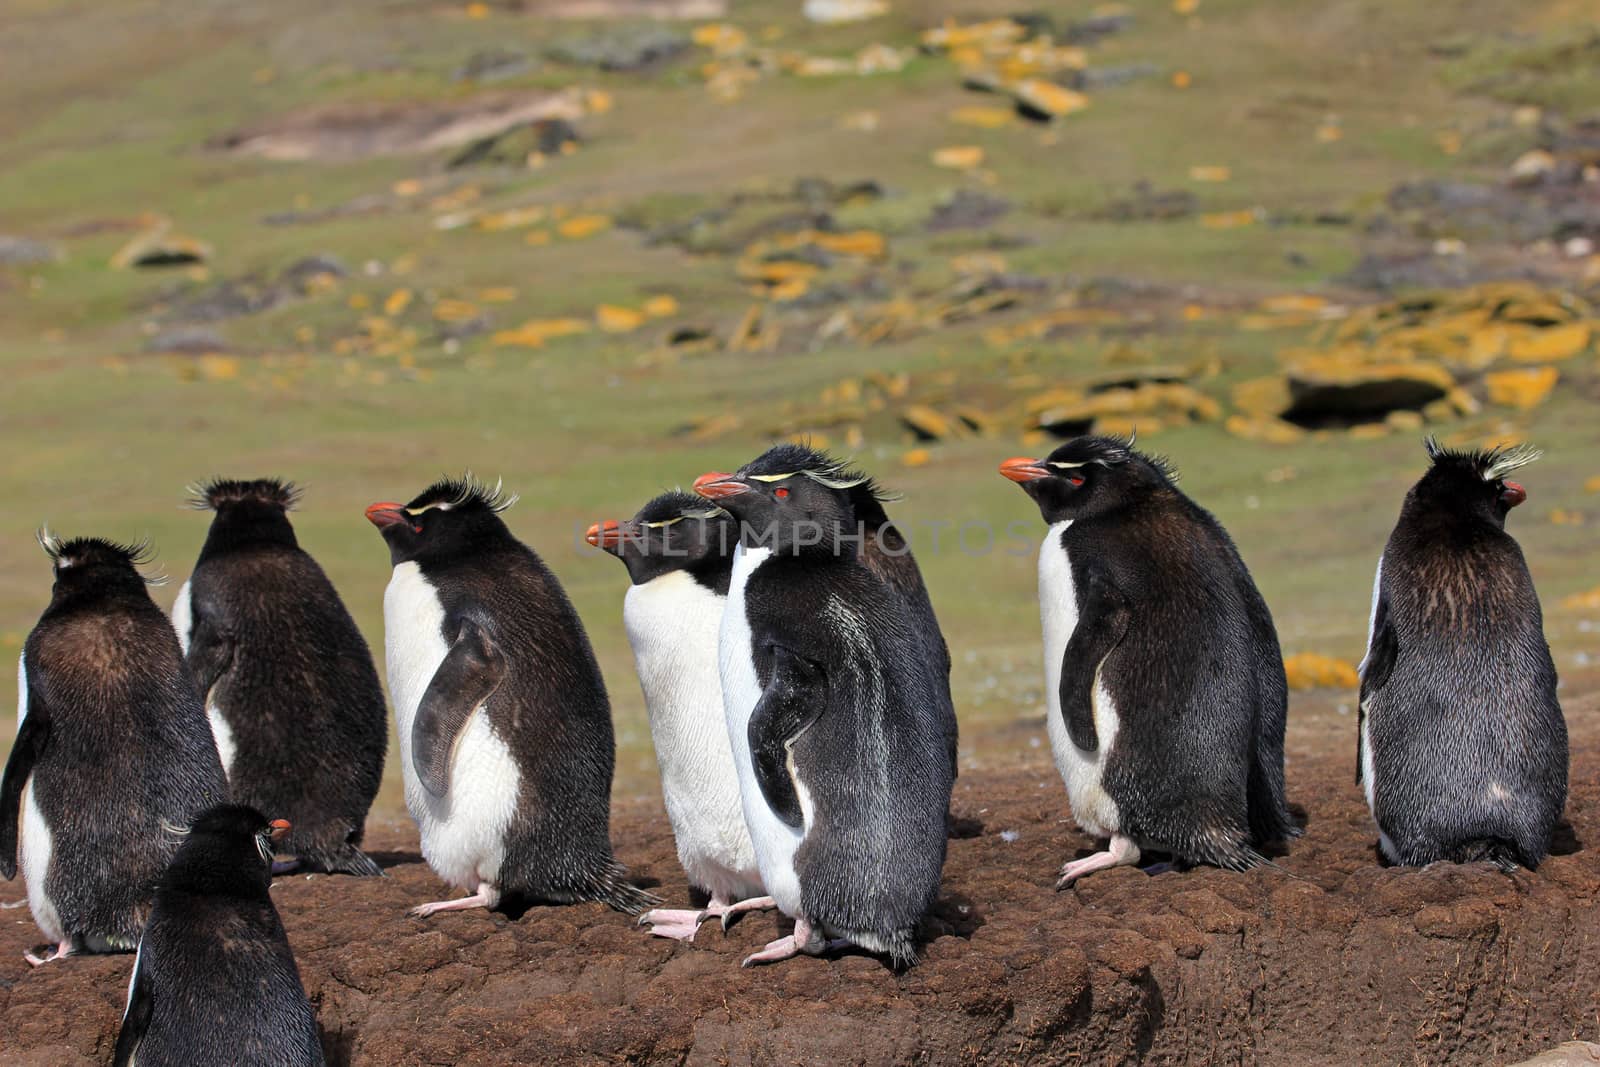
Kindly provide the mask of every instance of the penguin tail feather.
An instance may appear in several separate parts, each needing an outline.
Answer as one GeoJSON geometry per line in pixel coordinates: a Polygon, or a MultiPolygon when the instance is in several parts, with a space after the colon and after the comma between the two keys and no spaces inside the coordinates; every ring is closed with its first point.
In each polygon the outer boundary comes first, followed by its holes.
{"type": "Polygon", "coordinates": [[[328,873],[339,873],[362,877],[384,877],[384,871],[377,863],[354,845],[346,843],[331,851],[312,849],[301,850],[297,855],[305,866],[328,873]]]}
{"type": "Polygon", "coordinates": [[[1514,871],[1520,866],[1533,866],[1525,863],[1522,851],[1513,841],[1497,838],[1482,838],[1465,841],[1451,849],[1449,857],[1455,863],[1490,862],[1506,873],[1514,871]]]}
{"type": "Polygon", "coordinates": [[[613,862],[598,876],[594,890],[589,898],[600,901],[625,914],[636,915],[661,903],[661,899],[641,889],[628,880],[626,868],[620,864],[613,862]]]}

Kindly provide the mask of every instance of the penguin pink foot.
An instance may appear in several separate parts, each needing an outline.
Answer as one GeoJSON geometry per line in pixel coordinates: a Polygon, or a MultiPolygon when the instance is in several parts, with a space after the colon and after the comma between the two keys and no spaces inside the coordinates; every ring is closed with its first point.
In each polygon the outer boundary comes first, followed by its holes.
{"type": "Polygon", "coordinates": [[[640,924],[650,924],[651,935],[689,942],[694,940],[700,925],[708,916],[705,911],[690,910],[656,909],[641,916],[640,924]]]}
{"type": "Polygon", "coordinates": [[[790,936],[772,941],[761,950],[745,958],[740,966],[747,967],[760,963],[777,962],[791,958],[799,954],[819,955],[831,949],[848,945],[847,941],[826,941],[818,930],[806,918],[796,918],[793,932],[790,936]]]}
{"type": "Polygon", "coordinates": [[[32,951],[24,952],[24,958],[32,967],[38,967],[50,962],[72,956],[72,944],[70,940],[66,940],[57,944],[52,952],[46,956],[41,956],[32,951]]]}
{"type": "Polygon", "coordinates": [[[480,883],[477,893],[469,896],[453,900],[422,904],[409,910],[408,914],[417,918],[425,918],[440,912],[466,910],[477,908],[493,908],[499,901],[499,893],[487,883],[480,883]]]}
{"type": "Polygon", "coordinates": [[[1066,864],[1061,869],[1056,889],[1065,889],[1077,879],[1094,871],[1122,865],[1136,864],[1140,857],[1140,849],[1130,838],[1115,834],[1111,839],[1107,850],[1066,864]]]}
{"type": "Polygon", "coordinates": [[[751,911],[774,909],[777,905],[771,896],[749,898],[730,904],[724,904],[719,911],[718,906],[714,900],[708,909],[711,914],[719,917],[724,931],[728,930],[734,920],[738,915],[751,911]]]}

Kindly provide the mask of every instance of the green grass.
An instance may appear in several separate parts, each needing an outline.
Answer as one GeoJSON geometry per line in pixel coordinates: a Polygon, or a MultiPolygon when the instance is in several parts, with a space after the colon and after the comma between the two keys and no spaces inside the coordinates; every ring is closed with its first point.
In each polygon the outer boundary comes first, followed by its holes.
{"type": "MultiPolygon", "coordinates": [[[[1004,236],[1009,268],[1066,281],[1118,275],[1172,286],[1169,309],[1187,301],[1245,308],[1262,295],[1324,287],[1359,255],[1360,226],[1262,225],[1210,230],[1194,219],[1116,224],[1094,216],[1138,181],[1197,192],[1203,212],[1260,207],[1270,216],[1299,219],[1322,209],[1368,214],[1395,182],[1425,175],[1498,176],[1509,101],[1575,106],[1590,100],[1553,45],[1477,47],[1457,59],[1434,56],[1438,17],[1430,5],[1207,0],[1193,21],[1156,2],[1135,3],[1135,28],[1090,50],[1094,65],[1152,62],[1160,76],[1094,94],[1090,110],[1061,121],[1050,144],[1036,125],[982,131],[948,122],[948,111],[975,102],[944,59],[919,56],[898,76],[814,79],[768,76],[731,104],[708,96],[692,61],[651,75],[605,75],[549,63],[492,91],[578,85],[610,91],[616,108],[582,122],[584,148],[534,171],[443,172],[439,157],[405,156],[332,164],[229,158],[201,146],[234,127],[328,102],[463,97],[450,73],[478,47],[528,49],[585,28],[501,12],[478,22],[447,6],[389,2],[169,5],[20,3],[0,44],[0,129],[9,144],[0,180],[0,230],[58,240],[62,263],[0,272],[1,433],[9,455],[0,490],[0,653],[12,655],[48,597],[48,571],[31,533],[46,518],[62,532],[154,538],[173,583],[155,594],[167,604],[203,540],[205,519],[179,508],[185,483],[210,474],[290,476],[309,487],[296,524],[378,649],[387,557],[360,509],[467,466],[523,494],[508,521],[551,562],[584,616],[610,684],[620,730],[620,790],[654,787],[643,710],[620,622],[623,571],[577,543],[589,521],[632,512],[650,493],[755,455],[771,428],[838,379],[874,368],[984,381],[1008,362],[982,342],[986,319],[870,348],[850,341],[774,354],[715,352],[668,365],[648,360],[669,322],[616,338],[591,333],[530,352],[470,338],[455,352],[433,341],[430,302],[509,285],[516,300],[489,307],[498,328],[670,291],[683,307],[671,323],[707,323],[725,334],[754,299],[736,278],[732,256],[645,246],[634,228],[531,248],[519,232],[437,231],[427,201],[448,187],[477,186],[488,208],[535,203],[606,212],[633,226],[657,226],[755,188],[786,188],[799,176],[879,180],[889,196],[836,211],[838,223],[888,232],[892,257],[877,269],[891,291],[925,301],[952,278],[947,257],[1004,236]],[[281,268],[320,251],[338,255],[354,272],[330,293],[216,326],[239,349],[236,379],[207,382],[191,360],[143,352],[158,293],[281,268]],[[206,282],[108,267],[128,232],[70,233],[154,211],[218,249],[206,282]],[[353,294],[375,305],[402,286],[418,297],[396,324],[420,330],[410,369],[393,357],[333,354],[332,343],[357,331],[353,294]],[[1015,204],[993,230],[927,234],[921,223],[939,199],[967,185],[1015,204]],[[443,185],[380,213],[300,226],[263,226],[269,213],[339,205],[417,177],[443,185]],[[984,145],[993,184],[931,166],[930,153],[951,143],[984,145]],[[738,412],[746,429],[703,445],[670,435],[691,416],[738,412]],[[1187,173],[1194,164],[1230,166],[1228,183],[1193,184],[1187,173]],[[840,114],[877,110],[878,133],[840,129],[840,114]],[[1461,155],[1445,155],[1435,137],[1445,128],[1466,131],[1461,155]],[[1319,144],[1314,130],[1333,118],[1344,137],[1319,144]],[[1193,73],[1188,91],[1170,85],[1173,70],[1193,73]]],[[[1183,468],[1185,487],[1230,527],[1276,613],[1286,650],[1360,656],[1371,568],[1422,454],[1409,433],[1371,442],[1335,438],[1273,448],[1239,440],[1208,424],[1150,437],[1183,468]]],[[[1040,712],[1034,567],[1026,554],[971,555],[927,545],[918,551],[954,653],[956,698],[976,760],[998,753],[992,728],[1040,712]]],[[[1578,614],[1558,607],[1560,597],[1593,584],[1592,528],[1549,524],[1549,507],[1600,512],[1582,489],[1596,444],[1594,356],[1583,356],[1552,403],[1514,422],[1552,453],[1527,475],[1534,501],[1513,519],[1546,598],[1549,629],[1562,667],[1583,647],[1578,614]]],[[[1016,433],[939,445],[927,467],[901,466],[905,443],[888,415],[873,420],[858,460],[906,495],[894,514],[921,532],[933,521],[1019,523],[1037,537],[1037,513],[993,468],[1025,447],[1016,433]]],[[[831,30],[802,24],[793,3],[736,3],[734,22],[784,30],[780,46],[840,56],[879,39],[902,46],[943,14],[1013,11],[1003,0],[908,5],[882,22],[831,30]]],[[[1172,316],[1129,343],[1162,363],[1214,352],[1226,371],[1208,390],[1269,369],[1277,346],[1302,342],[1307,332],[1245,333],[1229,314],[1189,325],[1172,316]]],[[[1029,370],[1060,381],[1100,369],[1110,334],[1035,344],[1029,370]]],[[[1463,3],[1452,26],[1486,40],[1503,30],[1509,4],[1463,3]]],[[[721,238],[796,205],[748,203],[712,236],[721,238]]],[[[1581,33],[1549,2],[1537,27],[1555,43],[1581,33]]],[[[790,331],[815,328],[815,316],[778,309],[790,331]]]]}

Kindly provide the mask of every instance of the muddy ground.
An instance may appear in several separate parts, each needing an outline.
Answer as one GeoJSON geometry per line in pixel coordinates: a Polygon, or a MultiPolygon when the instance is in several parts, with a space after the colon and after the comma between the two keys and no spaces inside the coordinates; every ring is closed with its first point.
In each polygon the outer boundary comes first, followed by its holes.
{"type": "MultiPolygon", "coordinates": [[[[533,909],[517,922],[475,911],[411,920],[404,909],[447,892],[420,861],[409,823],[374,823],[369,844],[390,875],[382,881],[286,875],[274,887],[333,1064],[645,1063],[786,1064],[1181,1062],[1508,1064],[1570,1039],[1600,1037],[1600,700],[1567,701],[1574,732],[1572,795],[1555,854],[1537,871],[1504,875],[1487,865],[1402,870],[1380,867],[1363,799],[1352,778],[1354,722],[1332,713],[1301,719],[1289,733],[1290,798],[1307,820],[1306,834],[1274,868],[1239,874],[1207,869],[1149,875],[1131,868],[1096,873],[1065,893],[1053,889],[1055,868],[1092,845],[1067,822],[1063,788],[1042,748],[1030,747],[1042,724],[1018,723],[1011,748],[1027,759],[965,772],[956,788],[957,829],[921,963],[901,975],[858,953],[741,971],[740,958],[788,928],[772,914],[747,916],[726,935],[709,923],[693,945],[653,939],[602,906],[533,909]]],[[[131,957],[77,958],[30,971],[20,953],[39,939],[25,910],[0,913],[0,1062],[35,1065],[107,1063],[115,1041],[131,957]]],[[[619,801],[613,835],[637,876],[671,902],[687,892],[658,802],[619,801]]]]}

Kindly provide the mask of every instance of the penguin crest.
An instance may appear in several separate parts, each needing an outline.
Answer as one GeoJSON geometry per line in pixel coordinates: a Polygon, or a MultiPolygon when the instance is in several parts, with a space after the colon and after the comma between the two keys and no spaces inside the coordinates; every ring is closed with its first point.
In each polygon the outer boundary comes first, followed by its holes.
{"type": "Polygon", "coordinates": [[[215,511],[228,504],[252,502],[278,507],[285,511],[293,510],[299,502],[301,490],[294,482],[275,478],[240,480],[217,477],[189,487],[189,504],[194,510],[215,511]]]}
{"type": "Polygon", "coordinates": [[[760,481],[778,481],[796,475],[803,475],[829,489],[848,490],[853,502],[869,500],[881,503],[895,502],[900,496],[885,489],[864,472],[850,468],[849,464],[807,444],[786,442],[774,446],[740,470],[741,475],[760,481]]]}
{"type": "Polygon", "coordinates": [[[1508,446],[1498,446],[1486,449],[1458,450],[1444,447],[1432,435],[1424,440],[1425,450],[1435,469],[1453,469],[1470,472],[1483,481],[1492,482],[1503,478],[1509,473],[1535,462],[1543,456],[1543,451],[1525,443],[1508,446]]]}
{"type": "Polygon", "coordinates": [[[467,471],[462,476],[441,478],[407,504],[406,510],[415,513],[431,508],[446,510],[484,510],[496,514],[506,511],[518,501],[518,495],[505,493],[500,479],[491,487],[475,479],[471,472],[467,471]]]}
{"type": "Polygon", "coordinates": [[[64,540],[45,524],[36,532],[36,539],[52,563],[53,568],[57,574],[75,568],[84,569],[97,566],[112,566],[135,571],[147,585],[162,585],[168,580],[165,574],[144,575],[139,569],[155,560],[155,550],[148,538],[132,544],[91,537],[81,537],[64,540]]]}

